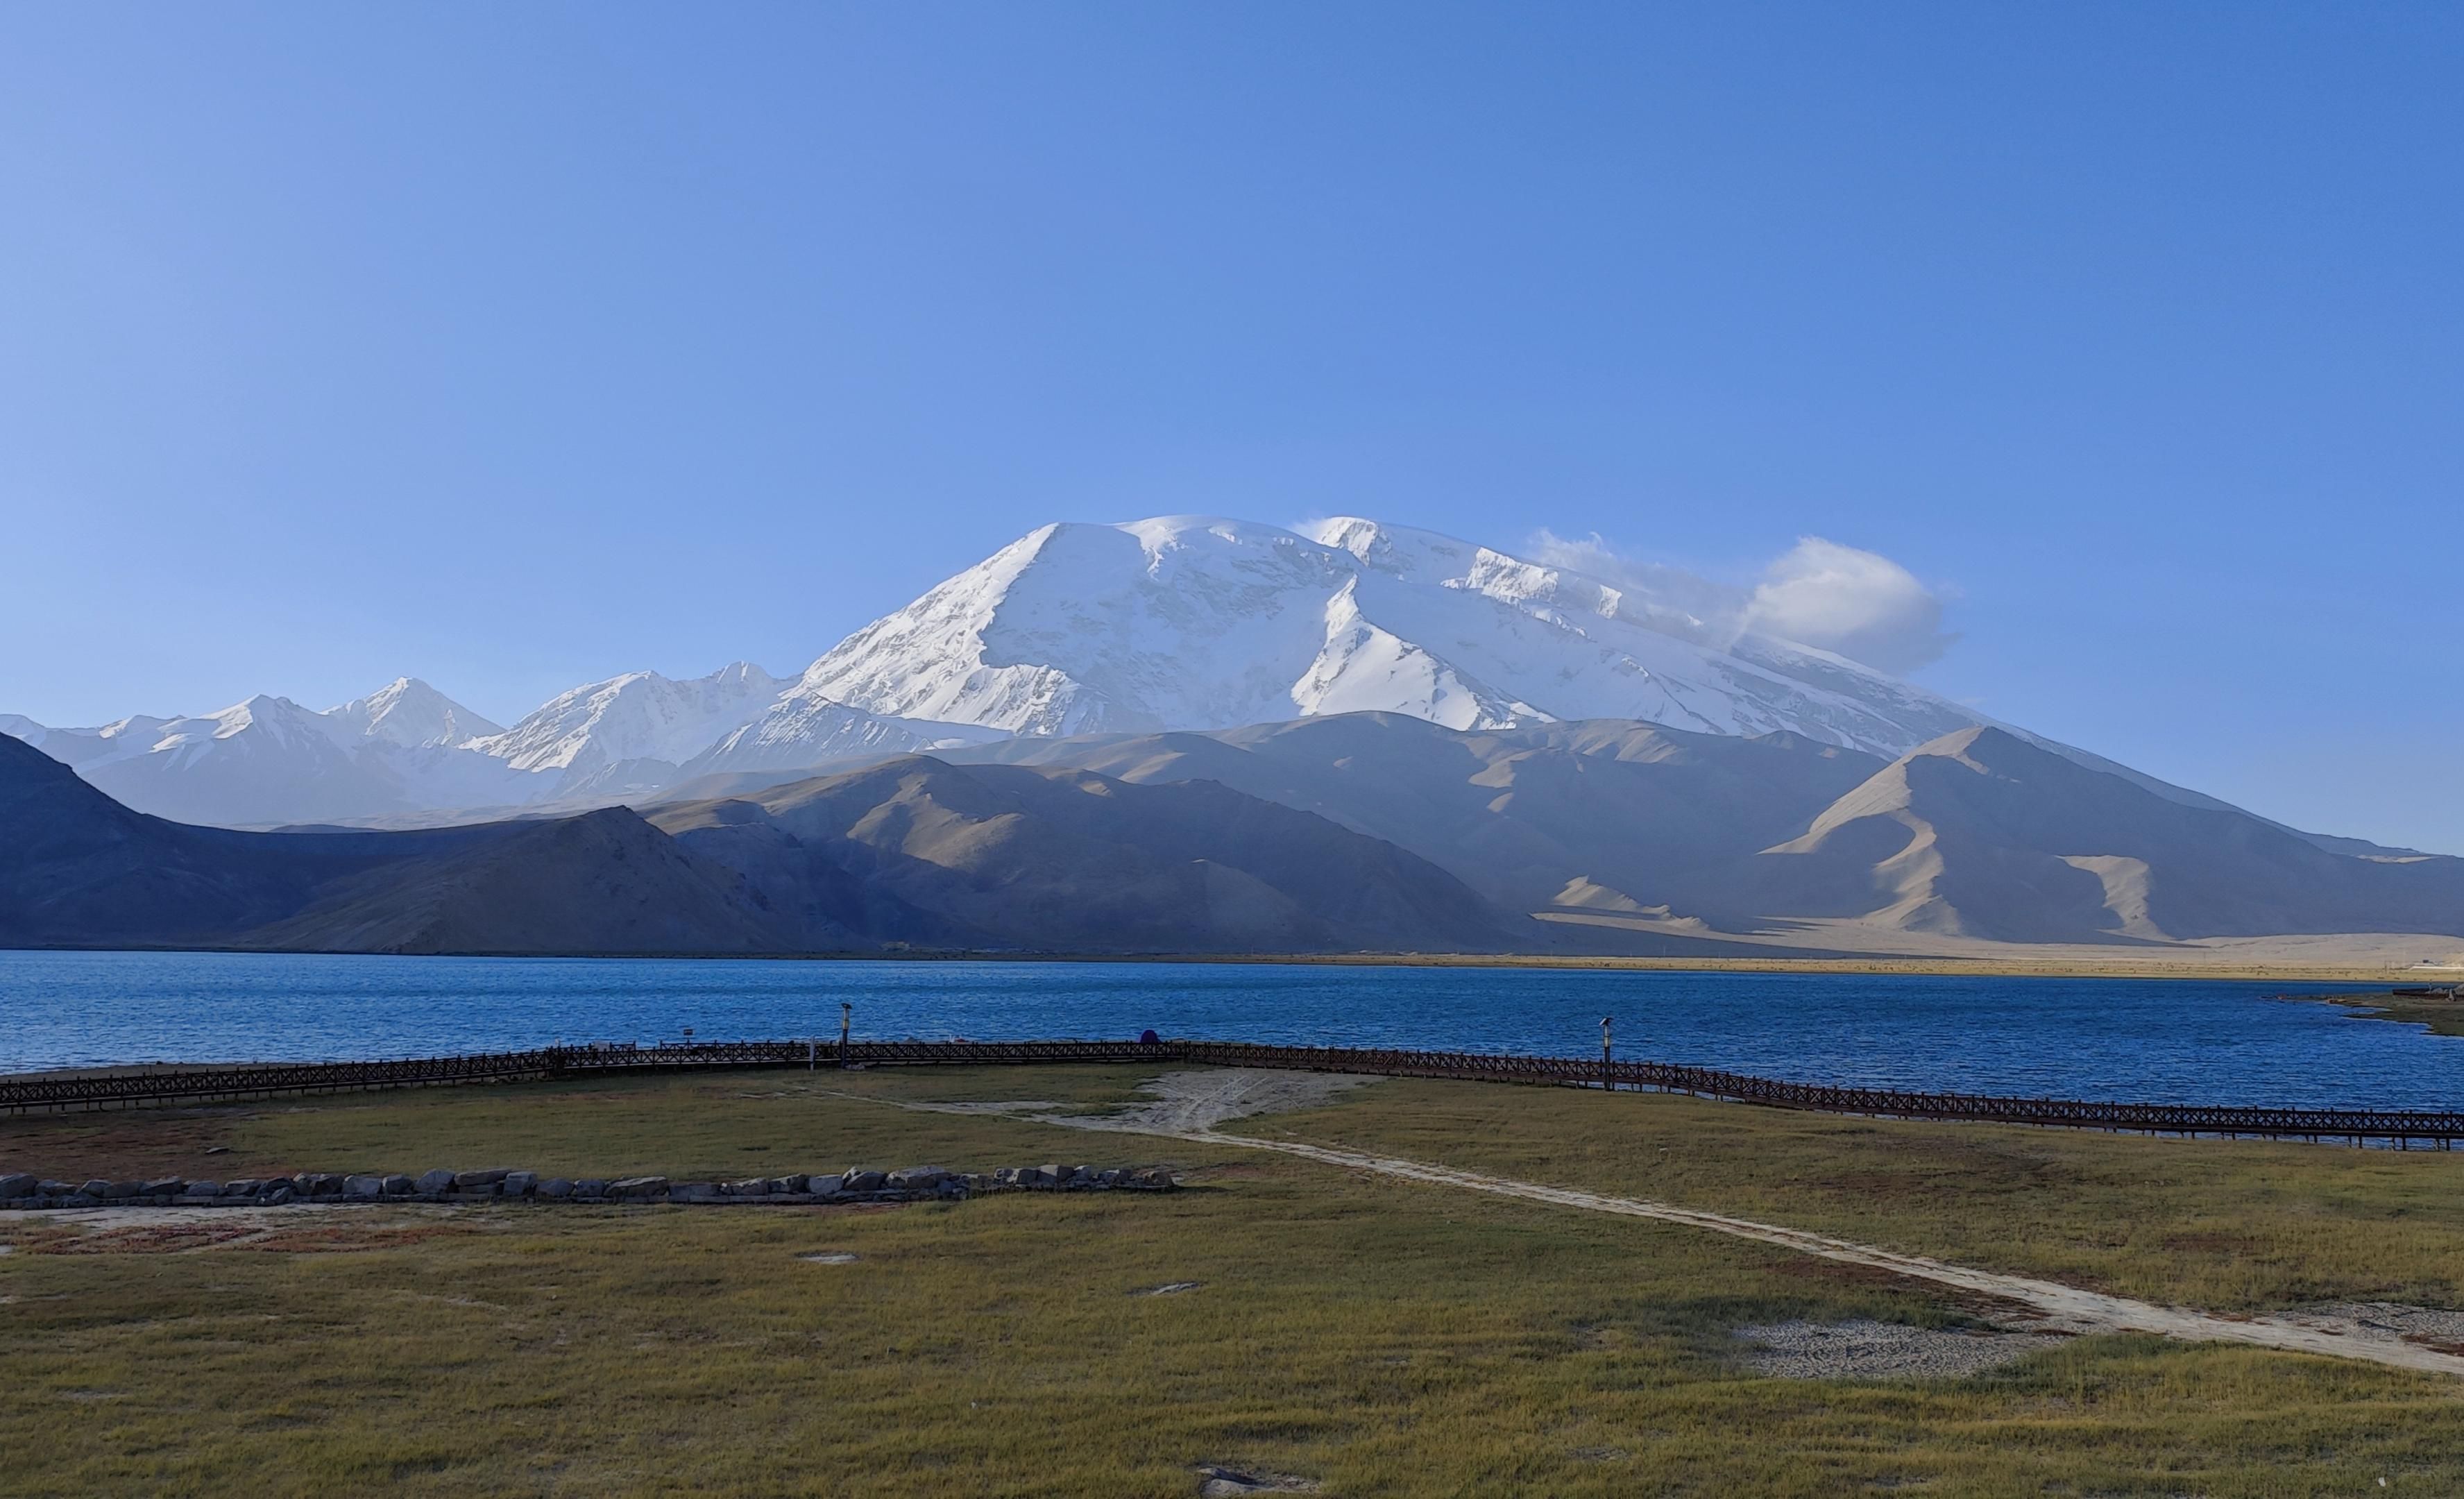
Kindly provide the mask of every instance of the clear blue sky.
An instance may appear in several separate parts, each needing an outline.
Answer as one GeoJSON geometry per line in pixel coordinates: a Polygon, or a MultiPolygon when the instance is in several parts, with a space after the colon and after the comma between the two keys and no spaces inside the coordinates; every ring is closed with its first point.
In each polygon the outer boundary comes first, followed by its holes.
{"type": "Polygon", "coordinates": [[[407,672],[503,718],[573,683],[641,667],[695,674],[740,656],[787,673],[857,626],[1041,521],[1207,510],[1269,520],[1354,512],[1514,546],[1542,527],[1742,580],[1808,533],[1886,554],[1945,592],[1956,645],[1918,679],[1991,713],[2304,825],[2464,851],[2464,10],[2433,6],[1248,5],[11,7],[0,32],[0,708],[58,724],[212,708],[265,690],[323,706],[407,672]]]}

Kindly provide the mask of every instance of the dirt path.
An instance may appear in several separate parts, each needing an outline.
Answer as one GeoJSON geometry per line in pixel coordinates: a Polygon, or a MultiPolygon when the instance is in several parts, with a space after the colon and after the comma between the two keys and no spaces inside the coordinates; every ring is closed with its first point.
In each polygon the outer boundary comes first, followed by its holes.
{"type": "MultiPolygon", "coordinates": [[[[1241,1074],[1182,1072],[1156,1079],[1157,1103],[1111,1117],[1086,1117],[1014,1106],[900,1103],[898,1107],[929,1112],[1012,1112],[1037,1122],[1102,1132],[1133,1134],[1277,1153],[1389,1178],[1594,1212],[1667,1223],[1763,1243],[1825,1259],[1864,1266],[2011,1303],[2034,1313],[2037,1330],[2080,1333],[2138,1332],[2192,1341],[2232,1343],[2368,1361],[2408,1370],[2464,1376],[2464,1356],[2408,1340],[2384,1325],[2338,1314],[2233,1317],[2167,1307],[2024,1277],[1986,1271],[1772,1224],[1664,1203],[1546,1185],[1341,1148],[1218,1133],[1206,1124],[1295,1103],[1267,1101],[1308,1094],[1296,1082],[1325,1074],[1241,1074]],[[1296,1084],[1282,1090],[1258,1079],[1281,1076],[1296,1084]],[[1204,1120],[1197,1127],[1180,1127],[1179,1120],[1204,1120]]],[[[1320,1091],[1306,1101],[1320,1102],[1330,1094],[1320,1091]]]]}
{"type": "Polygon", "coordinates": [[[1220,1124],[1236,1118],[1315,1107],[1336,1101],[1341,1094],[1380,1080],[1359,1075],[1247,1069],[1224,1069],[1169,1073],[1155,1079],[1148,1087],[1155,1099],[1110,1116],[1104,1121],[1116,1128],[1165,1134],[1210,1131],[1220,1124]]]}

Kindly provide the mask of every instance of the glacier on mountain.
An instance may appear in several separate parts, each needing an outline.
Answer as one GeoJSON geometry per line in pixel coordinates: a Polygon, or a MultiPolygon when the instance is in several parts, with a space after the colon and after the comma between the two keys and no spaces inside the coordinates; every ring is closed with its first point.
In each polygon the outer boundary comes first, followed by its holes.
{"type": "Polygon", "coordinates": [[[1461,729],[1580,718],[1641,719],[1702,732],[1754,734],[1789,729],[1826,742],[1895,754],[1979,719],[1951,702],[1828,652],[1751,634],[1728,638],[1675,604],[1433,533],[1338,517],[1299,533],[1247,521],[1189,517],[1043,527],[855,634],[813,663],[794,693],[888,715],[969,723],[1033,735],[1213,728],[1365,709],[1401,712],[1461,729]]]}

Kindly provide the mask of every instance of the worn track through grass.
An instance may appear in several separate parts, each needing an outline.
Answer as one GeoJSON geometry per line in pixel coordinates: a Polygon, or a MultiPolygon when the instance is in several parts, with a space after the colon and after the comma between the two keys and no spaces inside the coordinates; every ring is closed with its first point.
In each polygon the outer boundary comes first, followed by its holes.
{"type": "Polygon", "coordinates": [[[2053,1330],[2079,1333],[2141,1333],[2191,1341],[2230,1343],[2372,1362],[2403,1369],[2464,1377],[2464,1356],[2409,1341],[2350,1319],[2221,1315],[2155,1304],[2042,1280],[1984,1270],[1792,1228],[1677,1205],[1552,1186],[1338,1147],[1220,1133],[1212,1124],[1329,1096],[1322,1074],[1285,1074],[1290,1085],[1279,1088],[1276,1073],[1173,1073],[1156,1081],[1157,1102],[1110,1116],[1070,1115],[1029,1106],[975,1105],[874,1099],[915,1111],[978,1113],[1014,1110],[1043,1123],[1279,1153],[1346,1169],[1587,1211],[1668,1223],[1764,1243],[1823,1259],[1875,1268],[2021,1306],[2053,1330]]]}

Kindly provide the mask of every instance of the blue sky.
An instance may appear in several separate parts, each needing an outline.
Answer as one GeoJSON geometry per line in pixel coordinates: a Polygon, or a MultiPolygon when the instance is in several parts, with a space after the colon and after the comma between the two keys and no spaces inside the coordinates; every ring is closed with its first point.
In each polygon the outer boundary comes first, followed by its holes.
{"type": "Polygon", "coordinates": [[[1954,644],[1917,679],[1993,714],[2303,825],[2464,851],[2457,563],[2464,556],[2464,11],[2432,6],[1307,6],[13,8],[0,28],[0,708],[58,724],[212,708],[265,690],[322,706],[408,672],[501,718],[576,682],[644,666],[692,675],[740,656],[789,672],[864,622],[1044,520],[1201,511],[1272,520],[1356,513],[1519,547],[1543,529],[1744,584],[1809,535],[1889,556],[1938,593],[1954,644]]]}

